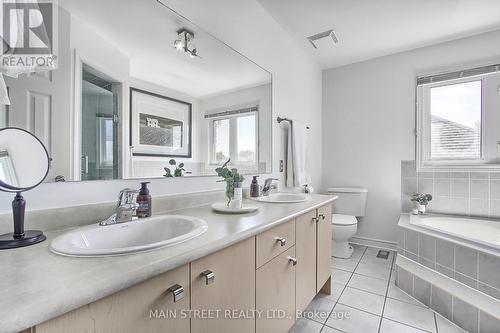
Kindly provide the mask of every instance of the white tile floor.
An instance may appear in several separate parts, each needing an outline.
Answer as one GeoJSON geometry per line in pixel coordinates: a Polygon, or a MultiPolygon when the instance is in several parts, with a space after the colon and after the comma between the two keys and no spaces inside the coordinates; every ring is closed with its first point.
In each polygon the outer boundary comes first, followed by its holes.
{"type": "Polygon", "coordinates": [[[297,333],[336,333],[340,332],[351,333],[419,333],[427,332],[436,333],[461,333],[465,332],[395,286],[395,274],[394,265],[395,255],[392,251],[388,259],[377,258],[378,249],[355,245],[355,251],[351,259],[342,259],[332,258],[332,295],[318,295],[309,306],[306,313],[306,317],[299,320],[290,332],[297,333]]]}

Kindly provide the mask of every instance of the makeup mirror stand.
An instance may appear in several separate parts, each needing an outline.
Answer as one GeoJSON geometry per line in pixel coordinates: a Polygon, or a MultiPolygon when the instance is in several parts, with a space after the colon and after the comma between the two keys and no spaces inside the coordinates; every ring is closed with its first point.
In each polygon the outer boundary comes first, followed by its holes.
{"type": "Polygon", "coordinates": [[[24,199],[20,191],[18,191],[12,203],[12,207],[14,227],[14,232],[2,235],[0,235],[0,249],[9,249],[27,246],[39,243],[45,240],[46,238],[42,231],[36,230],[30,230],[26,231],[24,230],[26,201],[24,199]]]}
{"type": "Polygon", "coordinates": [[[3,152],[3,157],[9,158],[8,163],[11,167],[6,169],[11,172],[2,172],[4,178],[0,180],[0,191],[16,194],[12,204],[14,231],[11,233],[0,235],[0,250],[18,248],[33,245],[44,241],[46,237],[41,230],[31,230],[25,231],[25,214],[26,202],[21,193],[33,189],[42,183],[46,178],[50,169],[51,159],[44,144],[34,135],[23,129],[12,127],[0,129],[0,147],[3,152]],[[19,147],[24,147],[20,152],[19,147]],[[30,174],[31,178],[24,175],[30,174]],[[27,170],[26,166],[32,169],[27,170]],[[34,170],[35,176],[32,175],[34,170]],[[29,159],[25,158],[29,155],[29,159]]]}

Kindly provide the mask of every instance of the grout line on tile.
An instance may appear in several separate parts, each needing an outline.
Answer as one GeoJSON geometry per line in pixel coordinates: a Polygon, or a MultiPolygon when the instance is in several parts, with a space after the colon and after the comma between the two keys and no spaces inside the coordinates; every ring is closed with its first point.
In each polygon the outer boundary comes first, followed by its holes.
{"type": "MultiPolygon", "coordinates": [[[[364,250],[362,256],[361,254],[360,258],[355,267],[344,287],[338,298],[335,302],[334,306],[330,312],[328,316],[328,318],[323,325],[325,325],[326,325],[326,323],[335,309],[336,305],[340,302],[339,301],[353,276],[354,272],[357,268],[361,260],[361,259],[365,254],[368,248],[367,245],[364,250]]],[[[322,330],[325,327],[323,326],[322,330]]]]}
{"type": "Polygon", "coordinates": [[[385,291],[384,303],[382,309],[382,311],[378,327],[378,333],[380,333],[381,326],[385,309],[387,299],[388,291],[391,281],[391,277],[393,273],[393,271],[392,269],[394,265],[396,255],[394,253],[391,264],[389,277],[387,282],[386,293],[385,291]]]}
{"type": "Polygon", "coordinates": [[[385,317],[382,318],[384,319],[401,324],[408,327],[413,328],[420,331],[425,332],[427,332],[432,333],[432,332],[425,329],[420,328],[409,324],[389,318],[385,317]]]}
{"type": "MultiPolygon", "coordinates": [[[[381,315],[375,314],[375,313],[364,310],[351,305],[348,305],[341,302],[338,302],[338,304],[348,307],[352,309],[356,309],[355,310],[363,312],[374,316],[381,317],[381,315]]],[[[379,294],[378,296],[380,296],[379,294]]]]}

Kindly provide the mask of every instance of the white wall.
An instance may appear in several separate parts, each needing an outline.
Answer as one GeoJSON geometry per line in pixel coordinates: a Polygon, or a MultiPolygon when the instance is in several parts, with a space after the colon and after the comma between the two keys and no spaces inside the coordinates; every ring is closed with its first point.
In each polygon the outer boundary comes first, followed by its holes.
{"type": "Polygon", "coordinates": [[[396,227],[401,208],[400,200],[401,186],[401,160],[413,160],[415,156],[414,128],[415,96],[415,86],[416,76],[471,65],[500,61],[500,31],[489,33],[380,58],[325,71],[323,75],[323,188],[334,185],[350,185],[363,186],[369,189],[367,213],[359,224],[358,236],[391,241],[396,241],[396,227]]]}
{"type": "MultiPolygon", "coordinates": [[[[211,1],[193,0],[188,2],[179,0],[170,0],[165,2],[179,12],[271,72],[273,76],[273,100],[274,114],[294,118],[311,126],[310,148],[313,161],[313,185],[319,186],[321,167],[321,70],[255,0],[215,0],[211,1]]],[[[138,180],[119,181],[45,184],[25,194],[28,210],[77,205],[115,200],[119,190],[125,187],[138,187],[138,180]]],[[[184,193],[222,188],[224,184],[216,182],[216,177],[189,179],[157,179],[152,181],[151,190],[153,195],[184,193]]],[[[282,143],[278,139],[278,126],[274,122],[274,169],[277,177],[278,160],[283,158],[282,143]]],[[[9,212],[12,195],[3,193],[0,196],[0,212],[9,212]]]]}

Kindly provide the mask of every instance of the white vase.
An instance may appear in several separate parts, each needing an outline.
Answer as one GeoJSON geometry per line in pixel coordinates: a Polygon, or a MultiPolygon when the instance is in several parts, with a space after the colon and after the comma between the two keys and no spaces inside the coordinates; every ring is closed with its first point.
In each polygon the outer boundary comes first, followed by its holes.
{"type": "Polygon", "coordinates": [[[426,212],[426,205],[418,204],[418,210],[420,214],[425,214],[426,212]]]}

